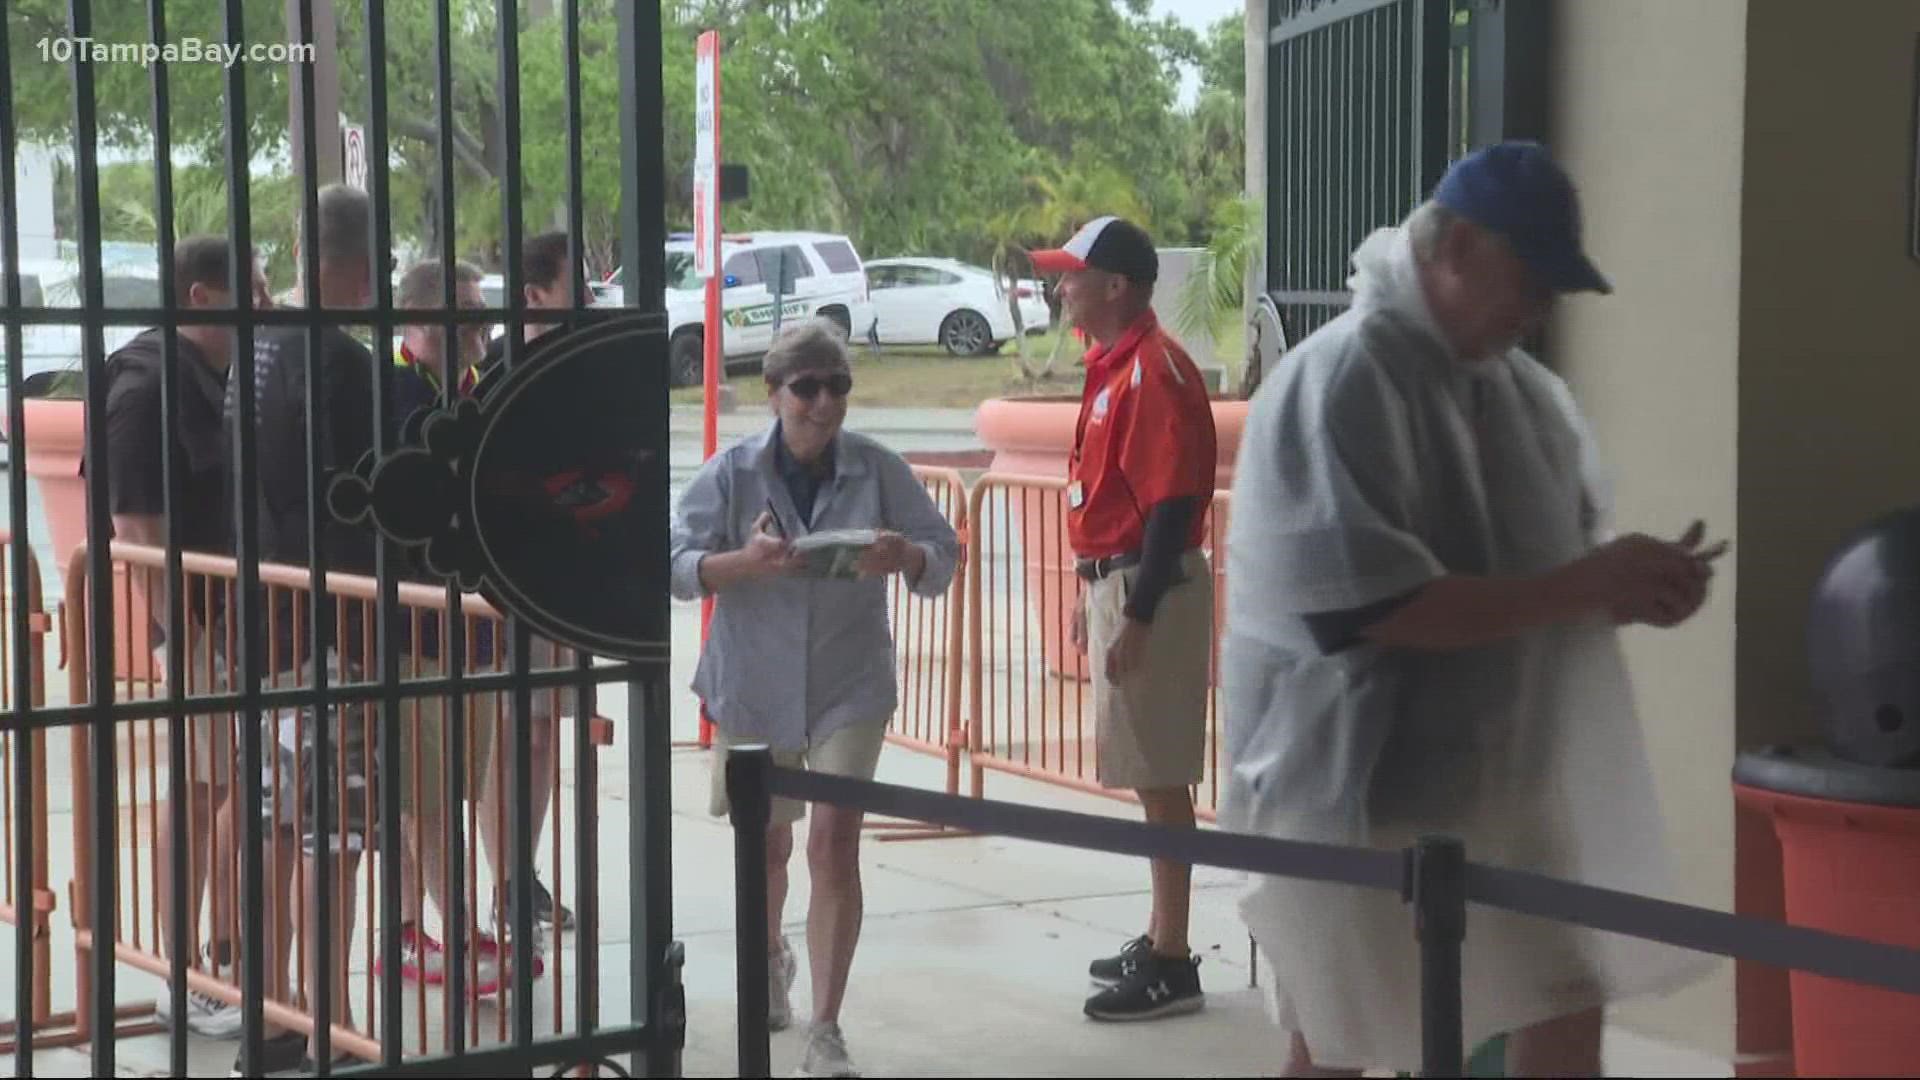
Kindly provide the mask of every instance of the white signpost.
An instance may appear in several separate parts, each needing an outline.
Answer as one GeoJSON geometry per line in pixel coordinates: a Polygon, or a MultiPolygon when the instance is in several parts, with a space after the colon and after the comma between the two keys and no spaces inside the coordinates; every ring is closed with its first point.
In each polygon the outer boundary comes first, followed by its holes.
{"type": "Polygon", "coordinates": [[[702,279],[709,279],[718,273],[720,202],[718,175],[720,102],[718,69],[719,45],[717,33],[709,31],[698,38],[696,69],[696,139],[693,188],[695,271],[702,279]]]}
{"type": "Polygon", "coordinates": [[[341,128],[343,148],[342,161],[344,180],[348,185],[361,190],[367,190],[368,160],[363,126],[342,123],[341,128]]]}

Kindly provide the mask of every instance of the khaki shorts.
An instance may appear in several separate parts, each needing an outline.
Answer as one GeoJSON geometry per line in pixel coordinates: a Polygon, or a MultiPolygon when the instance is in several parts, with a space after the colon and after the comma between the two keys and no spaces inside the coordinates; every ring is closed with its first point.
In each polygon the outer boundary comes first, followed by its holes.
{"type": "MultiPolygon", "coordinates": [[[[446,724],[448,698],[440,695],[421,695],[401,698],[402,761],[406,762],[400,783],[402,812],[430,820],[437,818],[445,802],[446,772],[450,741],[446,724]]],[[[476,803],[480,798],[501,729],[498,721],[504,707],[504,695],[497,693],[465,694],[463,704],[466,770],[463,782],[463,800],[476,803]]],[[[403,658],[402,677],[408,679],[436,678],[443,673],[437,660],[403,658]]],[[[546,695],[535,693],[536,701],[546,695]]]]}
{"type": "MultiPolygon", "coordinates": [[[[822,741],[803,751],[774,751],[774,764],[786,768],[806,768],[826,774],[870,781],[875,775],[888,724],[884,720],[877,723],[852,723],[833,731],[822,741]]],[[[710,814],[723,817],[729,815],[730,807],[726,792],[725,763],[728,747],[756,741],[752,739],[732,739],[716,729],[716,742],[710,754],[711,789],[710,814]]],[[[775,796],[772,807],[771,825],[789,826],[805,818],[805,803],[775,796]]]]}
{"type": "MultiPolygon", "coordinates": [[[[408,814],[428,817],[436,816],[444,803],[446,747],[450,744],[445,726],[446,700],[442,695],[402,698],[404,758],[412,762],[416,751],[422,767],[417,792],[411,764],[402,778],[402,807],[408,814]]],[[[464,783],[465,801],[478,802],[490,769],[502,768],[499,778],[504,794],[511,782],[511,749],[516,736],[511,723],[511,692],[498,691],[471,695],[465,697],[467,773],[464,783]]],[[[578,694],[573,687],[533,690],[531,703],[534,725],[553,724],[548,745],[559,748],[558,718],[575,713],[578,694]]],[[[536,671],[572,663],[575,653],[537,635],[531,641],[531,665],[536,671]]],[[[403,659],[403,679],[437,678],[445,670],[438,659],[403,659]]],[[[488,655],[466,668],[469,675],[487,674],[506,669],[504,658],[488,655]]],[[[535,807],[536,816],[547,808],[535,807]]]]}
{"type": "Polygon", "coordinates": [[[1139,790],[1172,789],[1201,783],[1204,775],[1204,748],[1214,622],[1213,576],[1203,553],[1192,551],[1183,556],[1178,567],[1186,579],[1166,590],[1155,611],[1142,664],[1117,683],[1106,678],[1104,657],[1125,620],[1124,607],[1139,571],[1136,566],[1089,584],[1087,591],[1088,659],[1093,675],[1097,741],[1096,771],[1099,782],[1108,788],[1139,790]]]}
{"type": "MultiPolygon", "coordinates": [[[[186,718],[188,737],[188,773],[193,783],[226,788],[236,768],[234,732],[236,717],[230,713],[197,715],[186,718]]],[[[231,687],[223,648],[215,653],[210,635],[202,629],[190,627],[188,631],[191,647],[187,662],[186,692],[189,696],[227,693],[231,687]]],[[[163,643],[153,649],[155,669],[163,673],[167,670],[167,646],[163,643]]]]}

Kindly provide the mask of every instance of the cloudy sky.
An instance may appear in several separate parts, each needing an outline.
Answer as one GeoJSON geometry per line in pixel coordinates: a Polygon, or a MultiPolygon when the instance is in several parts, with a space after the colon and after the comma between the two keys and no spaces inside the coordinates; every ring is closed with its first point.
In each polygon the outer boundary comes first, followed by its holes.
{"type": "Polygon", "coordinates": [[[1244,11],[1244,0],[1154,0],[1153,8],[1156,14],[1164,15],[1169,14],[1174,15],[1196,28],[1203,28],[1229,13],[1240,13],[1244,11]]]}
{"type": "MultiPolygon", "coordinates": [[[[1244,13],[1244,0],[1153,0],[1153,13],[1158,16],[1172,15],[1197,30],[1202,31],[1225,15],[1244,13]]],[[[1190,71],[1183,80],[1181,98],[1182,104],[1190,104],[1197,90],[1197,76],[1190,71]]]]}

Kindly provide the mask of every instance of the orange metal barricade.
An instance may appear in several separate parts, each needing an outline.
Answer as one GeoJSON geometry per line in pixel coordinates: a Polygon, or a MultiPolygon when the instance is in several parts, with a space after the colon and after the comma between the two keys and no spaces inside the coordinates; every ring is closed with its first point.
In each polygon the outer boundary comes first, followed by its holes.
{"type": "MultiPolygon", "coordinates": [[[[113,949],[121,963],[163,978],[170,976],[161,904],[169,879],[155,850],[171,777],[165,719],[140,719],[117,724],[115,794],[120,842],[113,949]]],[[[269,956],[268,1023],[310,1034],[314,1014],[301,989],[312,957],[296,915],[307,872],[297,839],[313,804],[301,781],[301,750],[275,750],[281,735],[297,747],[308,720],[303,711],[280,719],[262,710],[262,816],[284,827],[267,829],[263,925],[280,942],[269,956]],[[288,971],[275,972],[273,959],[284,947],[288,971]]],[[[209,726],[211,747],[223,760],[206,760],[201,738],[190,732],[183,775],[209,777],[237,794],[240,713],[199,714],[191,700],[229,691],[220,659],[239,655],[235,629],[227,620],[223,640],[208,645],[191,633],[186,692],[190,723],[209,726]]],[[[356,882],[356,939],[347,943],[349,968],[358,970],[348,992],[358,1023],[332,1025],[335,1050],[378,1061],[384,1035],[377,1030],[380,858],[362,858],[356,882]]],[[[267,690],[311,686],[312,673],[281,659],[287,646],[304,655],[312,597],[310,571],[299,566],[260,566],[264,610],[267,690]]],[[[89,752],[91,725],[72,727],[75,866],[72,901],[81,1000],[88,1000],[88,956],[97,939],[91,920],[94,777],[89,752]]],[[[166,551],[116,542],[112,549],[116,650],[140,647],[126,612],[164,611],[166,551]]],[[[467,911],[480,932],[504,942],[503,882],[482,877],[481,787],[489,777],[468,764],[466,784],[463,881],[447,883],[465,894],[467,911]]],[[[499,814],[491,823],[506,855],[509,770],[505,694],[492,691],[463,695],[461,710],[470,743],[486,734],[499,814]]],[[[63,619],[74,704],[90,702],[89,562],[84,546],[72,556],[63,619]]],[[[378,582],[365,576],[328,574],[337,625],[361,624],[357,679],[379,675],[373,632],[378,582]]],[[[445,710],[448,698],[401,693],[403,787],[417,794],[430,769],[446,770],[446,750],[423,744],[424,709],[445,710]]],[[[184,594],[195,611],[233,610],[238,582],[235,559],[189,552],[182,555],[184,594]]],[[[561,854],[572,840],[561,792],[560,690],[552,688],[546,715],[553,717],[551,769],[549,877],[556,904],[568,897],[561,854]]],[[[503,618],[482,599],[462,601],[468,673],[504,670],[507,652],[503,618]],[[492,630],[489,650],[479,649],[482,627],[492,630]]],[[[378,703],[338,705],[334,731],[359,730],[359,770],[370,780],[358,809],[371,828],[378,828],[378,703]]],[[[441,1048],[452,1052],[508,1039],[508,1009],[469,1004],[463,1031],[453,1031],[451,1000],[437,990],[441,1048]]],[[[430,625],[445,644],[449,621],[444,588],[405,582],[398,586],[401,614],[415,643],[430,625]]],[[[232,868],[213,861],[206,923],[216,940],[238,941],[240,898],[232,868]]],[[[194,924],[187,976],[190,988],[231,1004],[242,999],[233,968],[210,968],[200,950],[200,925],[194,924]]],[[[115,665],[117,701],[164,697],[165,663],[115,665]]],[[[411,1052],[429,1052],[430,992],[423,981],[409,984],[403,1020],[411,1052]]],[[[553,1032],[566,1031],[570,1003],[564,947],[544,955],[553,1032]]],[[[427,930],[424,880],[402,882],[402,919],[427,930]]],[[[156,1031],[150,1003],[116,1012],[124,1036],[156,1031]]],[[[336,814],[351,807],[345,779],[351,744],[336,733],[336,814]]],[[[438,662],[402,653],[402,680],[442,675],[438,662]]],[[[536,671],[571,666],[569,651],[535,644],[536,671]]],[[[593,744],[611,742],[611,724],[596,716],[591,726],[593,744]]],[[[480,955],[467,950],[467,985],[475,986],[480,955]]],[[[241,836],[244,824],[221,825],[216,817],[208,828],[241,836]]],[[[443,819],[430,824],[430,843],[446,828],[443,819]]],[[[81,1016],[78,1025],[84,1039],[93,1018],[81,1016]]],[[[189,802],[190,831],[202,820],[189,802]]],[[[445,805],[444,770],[437,784],[445,805]]]]}
{"type": "MultiPolygon", "coordinates": [[[[973,796],[983,796],[986,770],[995,770],[1118,799],[1133,799],[1133,793],[1106,789],[1098,783],[1092,691],[1085,660],[1070,642],[1071,624],[1082,590],[1066,540],[1065,479],[988,473],[973,486],[968,510],[973,547],[968,576],[969,759],[973,796]]],[[[1225,549],[1227,492],[1216,492],[1207,530],[1216,601],[1207,725],[1205,778],[1196,791],[1196,811],[1203,820],[1214,820],[1219,796],[1218,681],[1219,627],[1223,625],[1225,593],[1221,555],[1225,549]]]]}
{"type": "MultiPolygon", "coordinates": [[[[0,921],[18,927],[21,918],[31,919],[33,946],[31,1001],[18,1004],[15,1020],[0,1022],[0,1052],[13,1052],[13,1037],[23,1019],[33,1032],[36,1045],[46,1047],[72,1046],[84,1042],[84,1035],[73,1033],[74,1011],[52,1012],[50,927],[57,896],[50,883],[48,801],[44,784],[30,793],[28,819],[17,818],[15,781],[16,755],[26,754],[33,775],[44,778],[47,767],[45,735],[20,727],[0,733],[0,818],[4,818],[4,833],[0,835],[4,897],[0,901],[0,921]],[[17,845],[23,834],[31,845],[31,879],[22,883],[15,873],[17,845]]],[[[26,597],[13,597],[11,530],[0,529],[0,708],[15,712],[22,704],[37,708],[45,705],[45,638],[53,623],[45,611],[39,562],[28,552],[26,597]],[[15,663],[25,663],[31,676],[31,701],[24,703],[14,701],[12,672],[15,663]],[[15,603],[25,604],[29,637],[24,641],[14,640],[12,610],[15,603]]]]}
{"type": "MultiPolygon", "coordinates": [[[[895,745],[942,759],[946,765],[945,792],[959,794],[962,755],[967,743],[962,697],[964,685],[963,642],[966,592],[964,582],[969,548],[966,485],[959,471],[949,468],[914,465],[913,470],[960,538],[960,561],[953,583],[942,597],[931,599],[917,597],[898,575],[890,583],[890,611],[895,647],[899,704],[886,738],[895,745]]],[[[959,834],[918,824],[875,820],[868,827],[882,832],[881,840],[900,840],[959,834]]]]}

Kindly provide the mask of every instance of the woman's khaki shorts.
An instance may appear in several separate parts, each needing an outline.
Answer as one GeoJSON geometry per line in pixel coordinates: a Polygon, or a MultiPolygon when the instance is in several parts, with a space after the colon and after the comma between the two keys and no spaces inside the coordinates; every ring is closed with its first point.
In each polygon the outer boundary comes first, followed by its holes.
{"type": "MultiPolygon", "coordinates": [[[[774,764],[786,768],[806,768],[826,774],[864,780],[873,780],[884,741],[887,721],[848,724],[833,731],[825,739],[803,751],[774,751],[774,764]]],[[[725,763],[728,747],[759,741],[751,738],[732,739],[716,728],[714,746],[710,755],[711,786],[710,814],[726,817],[730,811],[725,779],[725,763]]],[[[805,818],[804,803],[776,796],[772,805],[771,825],[791,825],[805,818]]]]}
{"type": "Polygon", "coordinates": [[[1106,678],[1105,656],[1125,621],[1124,607],[1139,571],[1135,566],[1090,584],[1087,591],[1088,659],[1093,675],[1097,741],[1097,779],[1108,788],[1138,790],[1174,789],[1200,783],[1204,775],[1204,749],[1214,623],[1213,580],[1206,558],[1198,550],[1184,554],[1178,566],[1185,579],[1167,590],[1157,606],[1141,665],[1117,683],[1106,678]]]}

